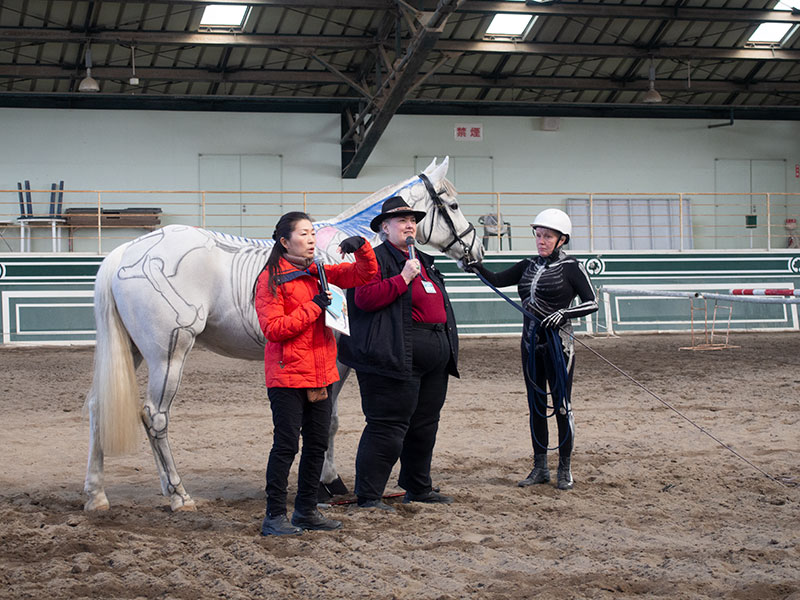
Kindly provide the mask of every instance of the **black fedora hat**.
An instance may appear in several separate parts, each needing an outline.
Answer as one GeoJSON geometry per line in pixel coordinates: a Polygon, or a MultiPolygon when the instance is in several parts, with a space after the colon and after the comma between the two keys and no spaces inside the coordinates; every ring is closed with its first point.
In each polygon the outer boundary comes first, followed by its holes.
{"type": "Polygon", "coordinates": [[[382,205],[381,213],[371,220],[370,227],[373,231],[378,232],[382,221],[388,218],[410,215],[414,215],[418,223],[426,216],[425,212],[412,209],[401,196],[392,196],[384,201],[382,205]]]}

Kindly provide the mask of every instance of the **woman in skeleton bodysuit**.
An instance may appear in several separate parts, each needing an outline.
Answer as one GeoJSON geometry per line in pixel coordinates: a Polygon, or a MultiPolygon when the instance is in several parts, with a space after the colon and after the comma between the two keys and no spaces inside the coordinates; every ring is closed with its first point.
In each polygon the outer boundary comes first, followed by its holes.
{"type": "Polygon", "coordinates": [[[590,280],[582,264],[565,253],[562,246],[568,242],[571,234],[571,222],[567,214],[557,209],[548,209],[541,212],[531,224],[536,238],[538,256],[524,259],[505,271],[495,273],[478,264],[469,265],[494,286],[503,287],[516,284],[524,308],[539,319],[534,320],[525,315],[521,347],[523,369],[530,414],[530,424],[534,456],[534,467],[528,476],[517,484],[522,487],[551,481],[547,464],[548,436],[547,416],[549,411],[555,412],[558,429],[558,447],[559,457],[557,483],[558,489],[569,490],[574,486],[569,462],[573,447],[574,425],[570,400],[574,366],[574,353],[571,318],[582,317],[598,310],[595,294],[590,280]],[[548,383],[552,394],[553,388],[562,390],[562,398],[553,397],[552,406],[548,407],[548,383]],[[529,361],[532,335],[534,335],[533,361],[529,361]],[[570,304],[576,296],[580,298],[580,303],[570,308],[570,304]],[[557,331],[557,337],[547,333],[548,328],[557,331]],[[548,334],[555,343],[548,340],[548,334]]]}

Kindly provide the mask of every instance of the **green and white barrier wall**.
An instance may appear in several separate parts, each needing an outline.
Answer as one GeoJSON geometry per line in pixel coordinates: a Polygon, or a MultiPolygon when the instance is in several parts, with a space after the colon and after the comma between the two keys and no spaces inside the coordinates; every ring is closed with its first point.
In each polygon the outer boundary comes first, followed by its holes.
{"type": "MultiPolygon", "coordinates": [[[[92,343],[94,339],[92,293],[95,274],[103,257],[93,254],[84,255],[72,253],[36,254],[0,253],[0,317],[3,344],[69,344],[92,343]]],[[[615,286],[646,290],[667,290],[725,294],[734,288],[800,288],[800,251],[770,251],[712,252],[632,253],[628,252],[574,253],[586,266],[596,288],[615,286]]],[[[577,331],[598,334],[608,332],[610,319],[614,333],[689,331],[691,326],[690,301],[695,303],[695,328],[702,327],[704,313],[701,299],[639,295],[600,294],[601,305],[598,313],[575,324],[577,331]]],[[[445,275],[461,335],[519,335],[522,315],[470,274],[462,273],[450,259],[438,258],[438,264],[445,275]]],[[[795,330],[799,329],[797,304],[761,304],[719,301],[720,305],[731,306],[730,330],[795,330]]],[[[525,256],[519,253],[488,254],[486,264],[493,270],[503,270],[525,256]]],[[[728,312],[727,308],[718,314],[718,328],[728,328],[728,312]]],[[[710,325],[715,302],[708,300],[705,307],[710,325]]],[[[516,288],[502,290],[516,301],[516,288]]]]}

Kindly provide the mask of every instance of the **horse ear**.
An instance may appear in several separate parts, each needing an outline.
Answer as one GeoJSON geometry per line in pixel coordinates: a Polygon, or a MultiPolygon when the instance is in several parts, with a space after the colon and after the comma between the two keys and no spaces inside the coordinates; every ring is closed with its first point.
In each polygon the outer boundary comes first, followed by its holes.
{"type": "Polygon", "coordinates": [[[432,161],[422,172],[424,174],[430,178],[430,175],[432,171],[436,168],[436,157],[434,157],[432,161]]]}
{"type": "Polygon", "coordinates": [[[439,165],[434,168],[429,173],[426,168],[426,174],[432,182],[436,184],[440,183],[445,177],[447,173],[449,165],[449,156],[446,156],[439,165]]]}

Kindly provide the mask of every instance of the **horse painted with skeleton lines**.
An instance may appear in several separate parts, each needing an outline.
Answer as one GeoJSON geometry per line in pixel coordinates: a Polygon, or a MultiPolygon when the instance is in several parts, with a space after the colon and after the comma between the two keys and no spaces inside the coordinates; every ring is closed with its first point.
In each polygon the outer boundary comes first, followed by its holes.
{"type": "MultiPolygon", "coordinates": [[[[170,406],[177,393],[186,357],[196,342],[217,353],[236,358],[263,360],[265,342],[252,301],[253,285],[269,254],[274,241],[244,239],[189,226],[169,225],[113,249],[99,267],[95,287],[95,313],[97,333],[93,382],[86,401],[90,420],[90,446],[85,484],[86,510],[101,510],[110,507],[104,490],[103,455],[132,451],[139,440],[142,423],[151,446],[160,478],[162,493],[169,498],[172,510],[193,509],[196,505],[185,489],[170,448],[168,436],[170,406]],[[144,361],[148,368],[148,382],[144,402],[140,401],[134,370],[144,361]]],[[[481,243],[476,244],[476,232],[458,208],[453,186],[444,178],[449,164],[446,157],[438,166],[435,160],[421,174],[376,192],[330,221],[315,223],[318,253],[328,263],[342,260],[335,251],[341,239],[360,234],[375,243],[376,236],[369,228],[369,221],[380,212],[382,202],[391,195],[401,195],[415,209],[428,213],[417,232],[417,242],[430,245],[455,259],[481,260],[483,251],[481,243]]],[[[338,426],[336,397],[346,377],[346,367],[340,366],[342,380],[335,388],[330,442],[321,484],[339,482],[333,457],[333,439],[338,426]]]]}

